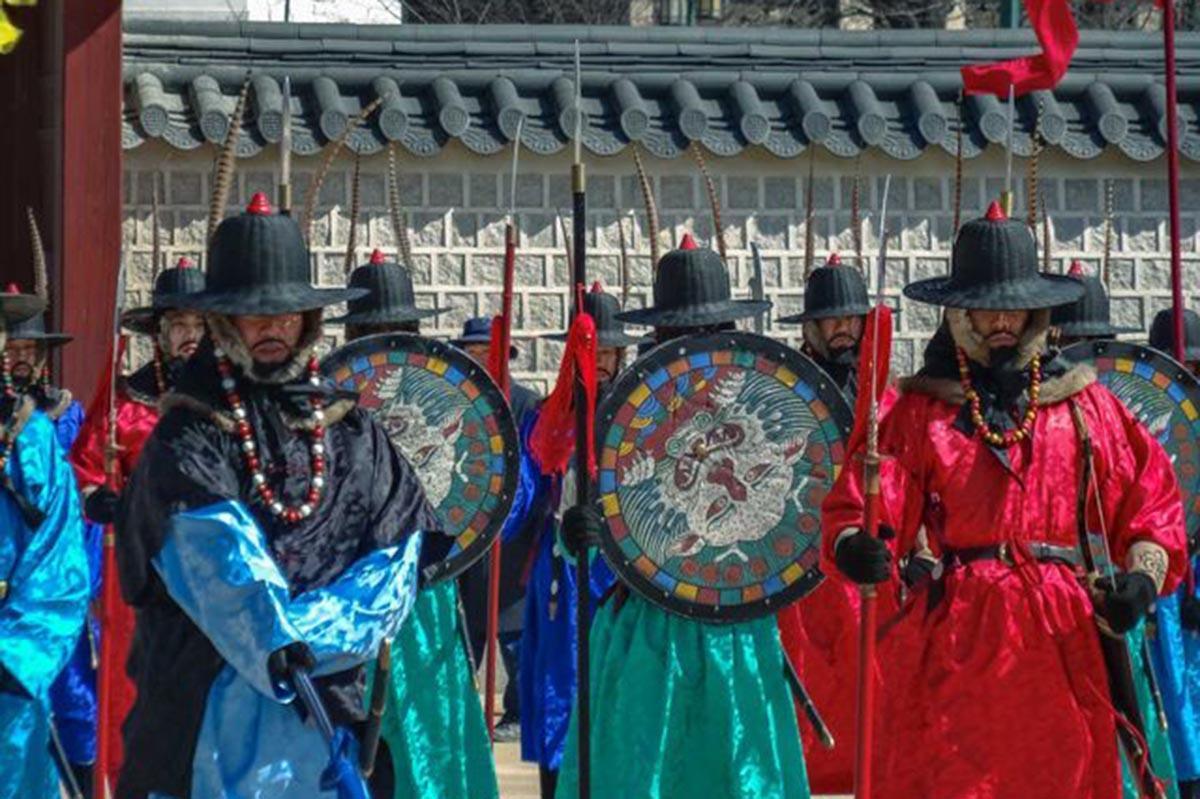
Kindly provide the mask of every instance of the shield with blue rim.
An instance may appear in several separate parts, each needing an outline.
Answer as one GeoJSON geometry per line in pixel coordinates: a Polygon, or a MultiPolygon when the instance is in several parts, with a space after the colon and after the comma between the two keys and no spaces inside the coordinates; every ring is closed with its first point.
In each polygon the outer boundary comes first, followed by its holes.
{"type": "Polygon", "coordinates": [[[322,372],[341,388],[359,393],[359,406],[372,414],[384,427],[395,446],[411,464],[453,543],[444,559],[424,571],[429,584],[455,577],[486,553],[500,531],[514,501],[520,466],[517,428],[502,393],[484,369],[462,350],[443,342],[414,334],[380,334],[356,340],[330,354],[322,363],[322,372]]]}
{"type": "Polygon", "coordinates": [[[821,503],[842,467],[852,421],[852,409],[832,379],[810,359],[776,341],[750,333],[732,332],[681,338],[657,346],[620,374],[598,410],[598,495],[606,523],[601,552],[630,588],[669,611],[715,623],[740,621],[771,614],[814,589],[823,578],[819,569],[821,503]]]}

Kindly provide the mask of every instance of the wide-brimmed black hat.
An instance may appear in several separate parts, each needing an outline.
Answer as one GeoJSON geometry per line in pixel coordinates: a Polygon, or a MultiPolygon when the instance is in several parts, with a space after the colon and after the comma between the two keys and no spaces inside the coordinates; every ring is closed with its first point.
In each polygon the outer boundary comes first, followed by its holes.
{"type": "MultiPolygon", "coordinates": [[[[1174,318],[1172,309],[1167,308],[1158,312],[1153,319],[1149,335],[1149,346],[1174,358],[1174,318]]],[[[1184,360],[1189,361],[1200,361],[1200,315],[1186,308],[1183,312],[1184,330],[1184,360]]]]}
{"type": "Polygon", "coordinates": [[[45,320],[45,313],[40,313],[28,318],[8,325],[7,330],[7,337],[9,341],[20,340],[31,340],[43,343],[50,346],[67,344],[74,338],[66,333],[47,331],[45,320]]]}
{"type": "MultiPolygon", "coordinates": [[[[459,337],[452,339],[450,343],[461,348],[470,344],[491,344],[491,332],[493,321],[492,317],[474,317],[467,319],[464,323],[462,333],[459,337]]],[[[520,350],[514,345],[510,345],[509,359],[516,358],[520,350]]]]}
{"type": "Polygon", "coordinates": [[[5,323],[6,329],[10,329],[16,324],[44,312],[46,305],[46,299],[35,294],[25,294],[21,292],[19,287],[14,283],[9,285],[4,292],[0,294],[0,315],[5,323]]]}
{"type": "Polygon", "coordinates": [[[871,308],[865,280],[859,269],[843,265],[837,253],[832,253],[825,264],[812,271],[806,281],[804,296],[804,312],[783,317],[777,321],[784,323],[800,323],[826,318],[866,315],[871,308]]]}
{"type": "MultiPolygon", "coordinates": [[[[618,316],[621,310],[620,302],[615,295],[604,292],[601,285],[598,281],[583,298],[584,309],[593,319],[596,325],[598,346],[619,348],[638,345],[647,342],[646,338],[628,334],[618,316]]],[[[564,342],[568,339],[568,333],[555,333],[543,337],[548,340],[564,342]]]]}
{"type": "Polygon", "coordinates": [[[711,249],[699,249],[690,234],[685,234],[678,249],[670,251],[660,259],[656,269],[653,290],[653,304],[647,308],[623,311],[615,316],[620,321],[657,327],[695,327],[720,324],[758,315],[769,310],[772,302],[764,300],[735,300],[731,298],[730,279],[724,263],[719,255],[711,249]]]}
{"type": "Polygon", "coordinates": [[[906,286],[903,293],[909,298],[931,304],[960,309],[1027,310],[1043,309],[1074,302],[1082,296],[1084,289],[1080,282],[1067,276],[1039,273],[1036,244],[1029,228],[1023,222],[1009,219],[997,203],[993,202],[984,217],[966,223],[960,230],[954,245],[950,275],[921,280],[906,286]]]}
{"type": "Polygon", "coordinates": [[[175,267],[164,270],[156,276],[150,305],[128,309],[122,315],[122,326],[134,332],[152,336],[158,334],[158,316],[167,311],[175,310],[178,306],[169,303],[179,296],[201,292],[205,289],[205,275],[190,258],[184,256],[179,259],[175,267]]]}
{"type": "Polygon", "coordinates": [[[326,320],[332,323],[353,324],[396,324],[415,321],[436,315],[449,309],[429,309],[416,306],[412,278],[409,270],[394,262],[388,261],[381,250],[374,249],[368,264],[358,267],[352,272],[348,283],[349,287],[367,290],[368,294],[358,299],[349,301],[346,315],[326,320]]]}
{"type": "Polygon", "coordinates": [[[1097,277],[1085,275],[1081,262],[1076,260],[1072,262],[1067,275],[1080,282],[1084,288],[1084,294],[1080,299],[1073,303],[1056,307],[1051,311],[1051,325],[1058,329],[1060,336],[1073,338],[1086,337],[1110,337],[1125,333],[1135,332],[1138,328],[1114,326],[1111,322],[1110,301],[1103,282],[1097,277]]]}
{"type": "Polygon", "coordinates": [[[264,194],[257,193],[244,213],[225,219],[217,228],[208,247],[208,265],[205,290],[193,293],[174,295],[163,299],[174,308],[229,315],[271,315],[303,312],[363,297],[367,292],[363,288],[318,288],[311,284],[309,253],[299,226],[290,216],[275,213],[264,194]]]}

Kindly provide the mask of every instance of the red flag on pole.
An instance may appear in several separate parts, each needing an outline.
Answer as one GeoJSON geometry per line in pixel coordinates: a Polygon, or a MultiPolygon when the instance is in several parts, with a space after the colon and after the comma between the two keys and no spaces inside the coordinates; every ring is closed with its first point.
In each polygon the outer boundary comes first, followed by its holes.
{"type": "Polygon", "coordinates": [[[965,94],[992,94],[1006,99],[1011,86],[1016,96],[1039,90],[1051,89],[1061,80],[1069,66],[1078,44],[1079,35],[1068,0],[1023,0],[1027,16],[1042,49],[1041,53],[998,62],[965,66],[961,70],[965,94]]]}

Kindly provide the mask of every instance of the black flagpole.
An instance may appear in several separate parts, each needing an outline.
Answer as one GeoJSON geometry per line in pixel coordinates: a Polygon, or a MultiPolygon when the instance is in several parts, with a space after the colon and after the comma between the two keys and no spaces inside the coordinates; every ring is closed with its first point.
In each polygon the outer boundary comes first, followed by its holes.
{"type": "MultiPolygon", "coordinates": [[[[590,606],[589,551],[586,546],[577,556],[576,567],[577,706],[578,786],[580,799],[590,799],[590,606]]],[[[572,168],[573,203],[573,245],[572,284],[574,296],[573,318],[583,311],[583,293],[587,284],[586,253],[586,192],[585,173],[581,158],[582,108],[580,49],[577,39],[575,49],[575,77],[576,105],[574,161],[572,168]]],[[[575,394],[575,438],[576,504],[585,506],[591,502],[591,483],[587,448],[589,407],[582,374],[576,369],[575,394]]]]}

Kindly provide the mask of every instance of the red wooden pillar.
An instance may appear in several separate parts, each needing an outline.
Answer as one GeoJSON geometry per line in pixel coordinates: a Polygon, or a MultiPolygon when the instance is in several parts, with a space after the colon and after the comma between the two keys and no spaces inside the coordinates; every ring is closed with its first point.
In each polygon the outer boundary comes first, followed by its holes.
{"type": "Polygon", "coordinates": [[[87,402],[105,365],[110,339],[115,285],[121,253],[122,217],[122,159],[121,136],[122,93],[121,64],[121,0],[57,0],[54,4],[62,9],[62,75],[60,223],[60,275],[55,293],[56,317],[75,340],[66,350],[58,379],[87,402]]]}

